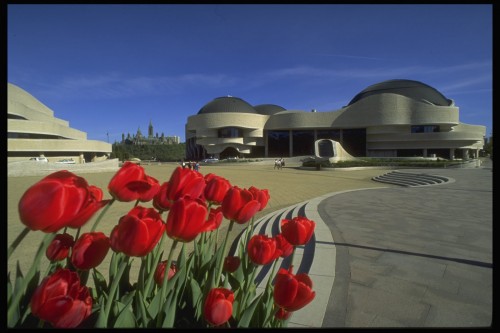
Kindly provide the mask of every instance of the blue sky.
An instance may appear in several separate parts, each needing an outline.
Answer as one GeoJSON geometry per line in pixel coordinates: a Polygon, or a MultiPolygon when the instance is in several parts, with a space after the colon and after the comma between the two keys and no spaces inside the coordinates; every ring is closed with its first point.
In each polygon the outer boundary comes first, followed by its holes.
{"type": "Polygon", "coordinates": [[[418,5],[341,5],[337,4],[323,5],[172,5],[118,5],[8,4],[7,9],[8,81],[23,88],[52,110],[57,118],[69,121],[71,127],[87,132],[88,139],[113,142],[121,140],[122,133],[135,134],[138,128],[145,134],[151,120],[155,133],[180,136],[185,142],[185,125],[189,116],[194,115],[206,104],[215,98],[229,95],[241,98],[252,105],[276,104],[288,109],[330,111],[342,108],[360,91],[373,84],[392,79],[411,79],[430,85],[454,101],[460,109],[460,122],[486,126],[486,136],[492,135],[492,14],[492,4],[418,5]]]}

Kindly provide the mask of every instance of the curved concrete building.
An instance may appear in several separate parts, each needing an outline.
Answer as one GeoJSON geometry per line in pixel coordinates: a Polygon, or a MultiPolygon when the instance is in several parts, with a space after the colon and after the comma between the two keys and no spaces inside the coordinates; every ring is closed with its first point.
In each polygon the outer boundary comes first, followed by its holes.
{"type": "Polygon", "coordinates": [[[32,157],[44,156],[51,162],[55,162],[60,159],[71,158],[77,163],[82,163],[107,159],[112,150],[112,145],[103,141],[87,140],[87,133],[70,127],[69,122],[54,117],[54,112],[24,90],[14,84],[8,83],[7,125],[8,139],[7,147],[8,153],[8,161],[25,161],[32,157]]]}
{"type": "Polygon", "coordinates": [[[327,112],[295,110],[287,110],[280,106],[269,104],[253,106],[239,98],[229,96],[217,98],[202,107],[197,114],[189,117],[186,126],[186,154],[188,159],[200,159],[209,156],[223,158],[229,156],[266,157],[287,157],[309,155],[314,155],[314,142],[319,139],[331,139],[339,142],[348,153],[356,157],[366,156],[373,157],[439,157],[447,159],[477,157],[479,152],[483,147],[486,130],[485,126],[463,124],[459,120],[459,108],[449,99],[435,89],[421,82],[409,80],[390,80],[372,85],[360,92],[343,109],[327,112]]]}

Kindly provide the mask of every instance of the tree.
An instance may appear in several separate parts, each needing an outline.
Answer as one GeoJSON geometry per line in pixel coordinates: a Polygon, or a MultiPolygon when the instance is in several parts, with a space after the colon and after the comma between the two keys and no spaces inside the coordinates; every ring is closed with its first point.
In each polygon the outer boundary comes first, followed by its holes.
{"type": "Polygon", "coordinates": [[[123,161],[133,157],[143,160],[150,160],[155,157],[157,161],[178,161],[185,158],[185,143],[167,145],[163,144],[155,145],[139,145],[121,144],[113,144],[112,149],[112,157],[117,158],[121,161],[123,161]]]}
{"type": "Polygon", "coordinates": [[[490,156],[491,158],[493,155],[493,136],[492,134],[489,138],[485,138],[485,143],[483,147],[483,152],[484,150],[485,154],[490,156]]]}

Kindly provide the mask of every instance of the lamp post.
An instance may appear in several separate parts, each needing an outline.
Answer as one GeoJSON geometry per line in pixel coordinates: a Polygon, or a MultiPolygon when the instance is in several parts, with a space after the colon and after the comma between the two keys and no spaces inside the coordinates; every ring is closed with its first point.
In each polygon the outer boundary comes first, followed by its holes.
{"type": "Polygon", "coordinates": [[[107,132],[107,141],[109,144],[109,132],[107,132]]]}

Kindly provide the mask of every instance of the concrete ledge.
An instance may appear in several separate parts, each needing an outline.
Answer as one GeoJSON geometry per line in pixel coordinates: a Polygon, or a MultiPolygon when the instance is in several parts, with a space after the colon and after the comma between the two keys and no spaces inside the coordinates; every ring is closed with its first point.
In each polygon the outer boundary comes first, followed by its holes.
{"type": "Polygon", "coordinates": [[[44,176],[60,170],[67,170],[71,172],[78,173],[114,172],[116,172],[119,168],[119,159],[112,159],[98,162],[91,162],[83,164],[72,164],[46,163],[42,163],[31,161],[22,161],[8,162],[7,169],[7,176],[10,177],[37,176],[44,176]]]}

